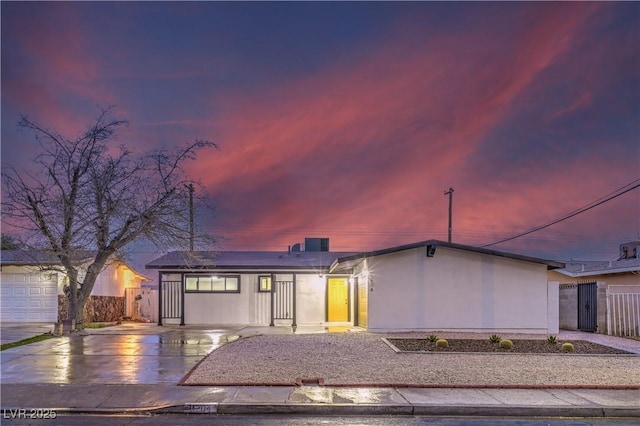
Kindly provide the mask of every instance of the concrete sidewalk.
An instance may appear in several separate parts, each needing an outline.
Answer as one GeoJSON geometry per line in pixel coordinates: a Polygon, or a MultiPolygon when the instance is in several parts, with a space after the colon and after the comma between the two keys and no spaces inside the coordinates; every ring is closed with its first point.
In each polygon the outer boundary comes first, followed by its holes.
{"type": "Polygon", "coordinates": [[[11,323],[9,327],[4,324],[0,324],[0,343],[3,344],[15,342],[43,334],[52,333],[54,328],[53,323],[11,323]]]}
{"type": "Polygon", "coordinates": [[[517,416],[620,417],[640,417],[640,390],[555,389],[551,390],[440,388],[360,388],[298,387],[192,387],[161,385],[101,385],[7,384],[1,386],[3,410],[37,408],[56,409],[58,413],[123,413],[127,412],[201,414],[296,414],[319,415],[430,415],[517,416]]]}

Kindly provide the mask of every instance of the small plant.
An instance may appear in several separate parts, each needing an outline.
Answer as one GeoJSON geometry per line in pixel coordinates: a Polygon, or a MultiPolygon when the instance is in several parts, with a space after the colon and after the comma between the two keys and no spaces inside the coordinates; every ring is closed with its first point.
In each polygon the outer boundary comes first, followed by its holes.
{"type": "Polygon", "coordinates": [[[440,338],[437,335],[433,334],[431,334],[428,338],[429,342],[435,342],[440,338]]]}
{"type": "Polygon", "coordinates": [[[494,334],[489,338],[489,339],[491,343],[499,343],[502,339],[500,335],[494,334]]]}
{"type": "Polygon", "coordinates": [[[513,346],[514,346],[512,341],[508,339],[504,339],[499,341],[499,346],[504,349],[508,349],[509,350],[513,348],[513,346]]]}
{"type": "Polygon", "coordinates": [[[436,347],[441,348],[448,348],[449,346],[448,341],[444,339],[441,338],[436,341],[436,347]]]}
{"type": "Polygon", "coordinates": [[[83,325],[85,329],[97,329],[104,328],[108,326],[108,324],[102,323],[87,323],[83,325]]]}
{"type": "Polygon", "coordinates": [[[555,337],[557,336],[551,335],[547,338],[547,342],[550,344],[556,344],[557,342],[557,338],[555,337]]]}
{"type": "Polygon", "coordinates": [[[570,343],[567,342],[562,344],[562,351],[566,353],[573,352],[575,351],[574,345],[571,343],[570,343]]]}

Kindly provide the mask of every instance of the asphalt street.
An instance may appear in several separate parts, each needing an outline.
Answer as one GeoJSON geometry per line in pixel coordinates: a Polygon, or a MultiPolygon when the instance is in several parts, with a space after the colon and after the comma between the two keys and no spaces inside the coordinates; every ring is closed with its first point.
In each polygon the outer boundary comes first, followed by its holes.
{"type": "Polygon", "coordinates": [[[64,415],[52,420],[13,419],[9,420],[3,419],[2,424],[21,425],[51,425],[82,426],[90,424],[94,426],[108,426],[120,425],[125,426],[158,425],[187,426],[204,424],[218,426],[315,426],[319,425],[326,426],[342,425],[353,426],[497,426],[638,426],[638,419],[604,418],[585,418],[581,419],[555,418],[507,418],[485,417],[438,417],[416,416],[330,416],[238,415],[231,416],[221,415],[214,416],[164,415],[109,416],[101,415],[64,415]]]}

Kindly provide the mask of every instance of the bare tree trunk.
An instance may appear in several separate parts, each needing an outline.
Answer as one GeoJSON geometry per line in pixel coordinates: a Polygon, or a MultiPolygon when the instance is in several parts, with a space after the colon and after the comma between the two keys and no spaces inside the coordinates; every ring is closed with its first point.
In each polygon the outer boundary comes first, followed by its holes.
{"type": "Polygon", "coordinates": [[[84,325],[84,308],[87,301],[89,297],[84,297],[81,293],[77,299],[76,304],[76,309],[72,318],[75,319],[76,329],[81,330],[84,325]]]}
{"type": "Polygon", "coordinates": [[[68,311],[66,320],[70,331],[77,327],[78,321],[77,323],[78,300],[78,294],[77,271],[73,270],[68,274],[69,284],[69,290],[67,296],[68,302],[68,311]],[[73,320],[77,320],[75,322],[76,327],[74,327],[73,320]]]}

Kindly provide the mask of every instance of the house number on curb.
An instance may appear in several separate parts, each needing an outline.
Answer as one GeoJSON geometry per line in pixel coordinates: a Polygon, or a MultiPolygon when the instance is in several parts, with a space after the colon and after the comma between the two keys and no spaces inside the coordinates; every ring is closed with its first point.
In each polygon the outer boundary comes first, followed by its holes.
{"type": "Polygon", "coordinates": [[[213,403],[214,404],[186,404],[185,407],[188,412],[192,413],[213,414],[217,414],[217,404],[213,403]]]}

